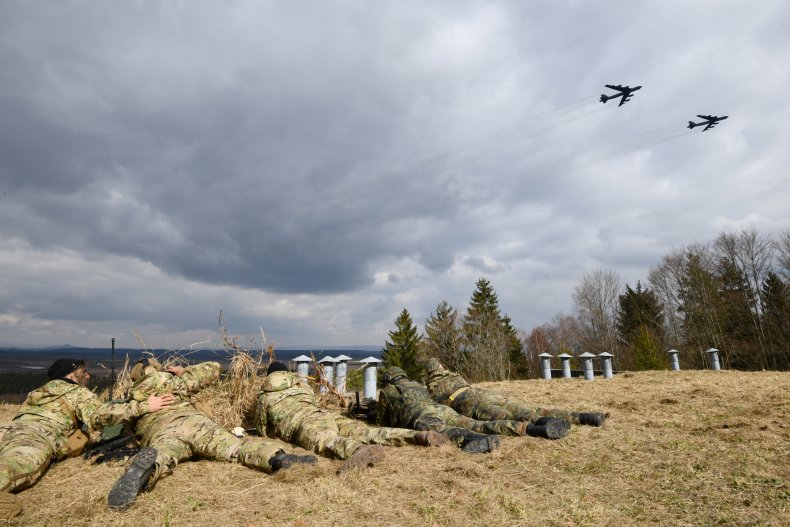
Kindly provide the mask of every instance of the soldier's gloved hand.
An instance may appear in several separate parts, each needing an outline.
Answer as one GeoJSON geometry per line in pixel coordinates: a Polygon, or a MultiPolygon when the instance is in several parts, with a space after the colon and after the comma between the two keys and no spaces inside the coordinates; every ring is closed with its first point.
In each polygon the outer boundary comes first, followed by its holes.
{"type": "Polygon", "coordinates": [[[160,396],[152,395],[148,398],[149,412],[155,412],[162,409],[167,407],[173,404],[175,400],[173,394],[165,394],[160,396]]]}

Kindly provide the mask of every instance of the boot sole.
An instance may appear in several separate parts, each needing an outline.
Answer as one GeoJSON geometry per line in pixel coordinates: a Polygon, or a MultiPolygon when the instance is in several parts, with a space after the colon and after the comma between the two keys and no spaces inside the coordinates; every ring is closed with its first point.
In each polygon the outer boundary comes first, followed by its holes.
{"type": "Polygon", "coordinates": [[[358,468],[362,469],[372,466],[384,459],[384,449],[379,445],[374,445],[372,446],[365,446],[361,448],[356,452],[347,460],[343,463],[337,471],[338,475],[354,468],[358,468]]]}
{"type": "Polygon", "coordinates": [[[146,474],[154,466],[157,453],[154,448],[147,447],[140,450],[136,456],[134,457],[130,466],[126,471],[116,482],[113,486],[108,496],[107,502],[110,509],[120,511],[127,509],[133,503],[140,491],[145,485],[147,478],[146,474]]]}

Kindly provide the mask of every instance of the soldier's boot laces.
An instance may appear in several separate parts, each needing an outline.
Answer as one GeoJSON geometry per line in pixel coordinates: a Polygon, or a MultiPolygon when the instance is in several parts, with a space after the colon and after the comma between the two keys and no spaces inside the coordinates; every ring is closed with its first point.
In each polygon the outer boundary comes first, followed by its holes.
{"type": "Polygon", "coordinates": [[[13,494],[5,492],[0,492],[0,519],[9,519],[19,515],[22,510],[22,506],[21,499],[17,496],[13,494]]]}
{"type": "Polygon", "coordinates": [[[569,428],[566,421],[559,419],[549,418],[543,425],[527,424],[526,435],[533,437],[538,437],[546,439],[559,439],[567,435],[569,428]]]}
{"type": "Polygon", "coordinates": [[[130,464],[124,473],[115,483],[109,493],[107,501],[110,509],[121,511],[127,509],[134,501],[139,493],[146,485],[155,468],[155,464],[157,453],[155,449],[150,447],[146,447],[141,449],[132,459],[130,464]]]}
{"type": "Polygon", "coordinates": [[[271,458],[268,462],[272,472],[273,473],[283,469],[289,468],[295,464],[315,464],[317,461],[315,456],[309,455],[305,455],[301,456],[292,454],[287,454],[285,451],[281,450],[271,458]]]}
{"type": "Polygon", "coordinates": [[[426,446],[439,446],[450,443],[450,441],[446,436],[434,431],[429,430],[418,432],[415,436],[415,441],[417,445],[426,446]]]}
{"type": "Polygon", "coordinates": [[[605,421],[606,415],[602,413],[580,413],[578,417],[580,425],[586,425],[598,427],[602,426],[605,421]]]}
{"type": "Polygon", "coordinates": [[[487,435],[470,432],[465,436],[460,448],[465,452],[470,453],[488,453],[500,447],[500,440],[498,436],[494,435],[487,435]]]}
{"type": "Polygon", "coordinates": [[[373,466],[384,458],[384,448],[379,445],[365,445],[356,450],[353,455],[349,458],[338,468],[337,473],[340,474],[345,472],[354,468],[358,468],[362,469],[373,466]]]}

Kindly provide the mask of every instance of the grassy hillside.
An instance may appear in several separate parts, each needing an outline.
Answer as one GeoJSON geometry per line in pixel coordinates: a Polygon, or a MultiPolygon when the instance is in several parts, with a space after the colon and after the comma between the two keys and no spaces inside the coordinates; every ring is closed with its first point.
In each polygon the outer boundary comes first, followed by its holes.
{"type": "MultiPolygon", "coordinates": [[[[112,513],[105,505],[106,492],[123,470],[122,466],[90,466],[78,458],[54,465],[36,486],[20,493],[26,510],[12,525],[121,525],[332,526],[461,526],[466,525],[617,526],[640,525],[693,526],[718,525],[790,526],[790,373],[685,371],[620,374],[610,381],[537,380],[483,384],[517,398],[546,406],[609,411],[612,415],[603,428],[575,427],[567,438],[553,442],[531,438],[503,438],[501,449],[489,455],[468,455],[451,446],[430,449],[417,447],[389,448],[387,458],[376,467],[338,477],[334,474],[339,462],[322,459],[315,467],[299,467],[270,476],[235,465],[205,461],[188,462],[179,466],[173,476],[163,479],[152,492],[143,494],[128,512],[112,513]]],[[[15,406],[3,406],[0,417],[4,422],[13,416],[15,406]]]]}

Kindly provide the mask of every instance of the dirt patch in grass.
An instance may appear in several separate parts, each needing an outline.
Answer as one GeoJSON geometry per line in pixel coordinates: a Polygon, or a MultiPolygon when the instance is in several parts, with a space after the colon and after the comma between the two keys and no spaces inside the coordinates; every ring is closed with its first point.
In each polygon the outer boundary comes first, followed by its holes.
{"type": "MultiPolygon", "coordinates": [[[[106,493],[123,470],[123,466],[91,466],[79,458],[55,464],[37,485],[19,494],[26,510],[11,525],[155,525],[328,526],[332,525],[411,526],[507,525],[594,526],[664,525],[669,526],[733,525],[790,526],[790,373],[683,371],[635,373],[592,382],[577,379],[534,380],[480,384],[536,406],[611,412],[603,428],[573,427],[569,436],[556,442],[532,438],[503,438],[501,449],[489,455],[470,455],[450,446],[388,448],[385,460],[371,469],[335,476],[339,462],[322,459],[313,467],[302,466],[270,476],[233,464],[205,461],[185,462],[147,494],[143,494],[128,512],[112,513],[105,505],[106,493]]],[[[0,406],[0,421],[11,419],[17,406],[0,406]]],[[[287,450],[305,452],[286,445],[287,450]]]]}

